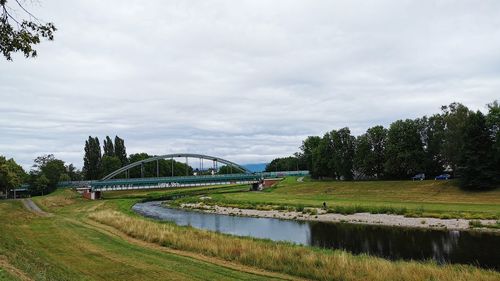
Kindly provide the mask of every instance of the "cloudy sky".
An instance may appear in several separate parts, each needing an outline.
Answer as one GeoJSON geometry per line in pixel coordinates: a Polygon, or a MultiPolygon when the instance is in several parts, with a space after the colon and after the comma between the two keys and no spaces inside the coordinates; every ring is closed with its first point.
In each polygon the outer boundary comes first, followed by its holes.
{"type": "Polygon", "coordinates": [[[396,119],[417,117],[438,112],[441,105],[455,101],[464,103],[471,108],[484,110],[486,104],[500,97],[500,1],[309,1],[255,1],[127,1],[90,0],[68,1],[42,0],[30,8],[38,17],[55,23],[58,29],[54,42],[45,42],[38,46],[39,57],[27,60],[16,54],[12,63],[0,58],[0,154],[14,159],[28,169],[36,156],[48,153],[81,167],[84,141],[89,135],[102,137],[118,135],[125,139],[128,153],[145,152],[152,154],[188,152],[218,156],[244,164],[268,161],[277,156],[287,156],[298,150],[302,139],[309,135],[322,135],[326,130],[349,126],[356,136],[375,124],[388,125],[396,119]]]}

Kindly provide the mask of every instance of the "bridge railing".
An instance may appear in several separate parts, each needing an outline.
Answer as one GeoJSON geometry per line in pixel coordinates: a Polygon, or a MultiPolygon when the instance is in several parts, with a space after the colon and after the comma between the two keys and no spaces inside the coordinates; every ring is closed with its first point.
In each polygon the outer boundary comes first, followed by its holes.
{"type": "Polygon", "coordinates": [[[126,185],[134,186],[151,185],[165,183],[195,183],[204,182],[208,183],[213,182],[226,182],[244,180],[260,180],[260,175],[256,174],[229,174],[227,175],[205,176],[172,177],[152,178],[119,179],[93,182],[90,185],[95,188],[103,186],[107,186],[126,185]]]}
{"type": "Polygon", "coordinates": [[[305,176],[309,175],[309,171],[279,171],[277,172],[267,172],[248,174],[235,174],[213,175],[188,176],[168,177],[163,177],[139,178],[117,179],[86,181],[67,181],[58,183],[58,188],[69,187],[91,187],[95,188],[107,186],[117,186],[121,185],[131,186],[152,185],[166,183],[198,183],[203,182],[207,183],[216,182],[224,182],[258,180],[265,178],[277,178],[289,176],[305,176]]]}

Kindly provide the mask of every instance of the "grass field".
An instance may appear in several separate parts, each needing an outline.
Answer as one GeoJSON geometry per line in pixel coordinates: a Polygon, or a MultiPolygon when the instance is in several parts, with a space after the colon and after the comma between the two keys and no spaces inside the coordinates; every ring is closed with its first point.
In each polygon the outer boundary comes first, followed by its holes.
{"type": "MultiPolygon", "coordinates": [[[[287,206],[296,207],[322,207],[324,201],[331,212],[347,213],[362,212],[403,214],[409,216],[438,217],[443,218],[500,219],[500,187],[494,190],[479,192],[464,191],[456,186],[454,181],[360,181],[356,182],[334,181],[316,181],[307,179],[303,182],[297,182],[296,178],[290,177],[281,182],[276,186],[262,192],[246,192],[211,195],[212,199],[204,203],[246,208],[265,208],[269,206],[277,208],[283,208],[287,206]]],[[[194,197],[183,201],[196,200],[194,197]]]]}
{"type": "MultiPolygon", "coordinates": [[[[130,208],[135,202],[160,198],[174,198],[179,196],[209,193],[211,197],[229,198],[261,195],[285,199],[289,196],[294,198],[295,204],[305,204],[299,198],[304,197],[314,204],[321,204],[319,197],[321,192],[314,195],[307,194],[307,181],[303,186],[292,179],[267,192],[250,193],[247,186],[234,186],[186,189],[107,192],[104,200],[92,201],[84,200],[70,190],[59,190],[52,195],[32,199],[52,216],[43,217],[27,211],[19,201],[0,201],[0,258],[32,280],[273,280],[289,280],[297,278],[326,280],[500,280],[500,273],[469,266],[455,265],[441,266],[426,262],[393,262],[365,255],[354,255],[341,251],[325,250],[255,239],[235,237],[146,219],[131,212],[130,208]]],[[[12,280],[12,274],[0,270],[0,280],[12,280]]],[[[317,186],[325,183],[311,183],[317,186]]]]}
{"type": "MultiPolygon", "coordinates": [[[[90,202],[77,198],[68,190],[55,195],[35,199],[45,210],[53,212],[54,216],[40,217],[25,210],[20,201],[0,202],[0,256],[4,256],[11,265],[21,270],[35,280],[268,280],[273,278],[267,274],[259,272],[247,272],[243,269],[232,269],[221,262],[207,261],[139,245],[128,241],[91,224],[85,218],[94,208],[103,207],[103,202],[90,202]]],[[[3,272],[2,278],[9,280],[9,276],[3,272]]]]}

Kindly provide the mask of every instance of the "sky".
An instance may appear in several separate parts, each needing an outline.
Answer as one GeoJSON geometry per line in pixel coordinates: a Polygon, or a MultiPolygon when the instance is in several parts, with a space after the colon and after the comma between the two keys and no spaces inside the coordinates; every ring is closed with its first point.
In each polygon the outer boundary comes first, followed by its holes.
{"type": "Polygon", "coordinates": [[[88,136],[98,136],[101,141],[107,135],[124,137],[128,153],[145,152],[156,155],[181,152],[198,153],[221,157],[242,164],[266,162],[296,152],[305,137],[348,126],[356,136],[375,124],[387,126],[397,119],[415,118],[440,112],[440,106],[459,101],[474,110],[485,110],[485,105],[500,97],[500,1],[404,1],[294,1],[290,0],[214,1],[157,1],[39,0],[26,7],[39,18],[55,24],[58,29],[53,42],[43,42],[37,46],[38,58],[26,59],[17,53],[11,63],[0,57],[0,155],[13,158],[28,170],[37,156],[52,153],[58,158],[81,167],[83,163],[83,147],[88,136]]]}

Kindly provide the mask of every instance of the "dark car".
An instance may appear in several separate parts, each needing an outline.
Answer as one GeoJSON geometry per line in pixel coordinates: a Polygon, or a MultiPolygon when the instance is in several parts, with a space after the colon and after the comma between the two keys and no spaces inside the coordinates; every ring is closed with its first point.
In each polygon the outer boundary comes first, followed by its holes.
{"type": "Polygon", "coordinates": [[[425,174],[423,173],[419,173],[421,174],[418,174],[413,177],[412,176],[412,180],[424,180],[425,178],[425,174]]]}
{"type": "Polygon", "coordinates": [[[435,180],[447,180],[451,178],[451,175],[449,174],[442,174],[437,176],[436,175],[435,180]]]}

